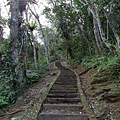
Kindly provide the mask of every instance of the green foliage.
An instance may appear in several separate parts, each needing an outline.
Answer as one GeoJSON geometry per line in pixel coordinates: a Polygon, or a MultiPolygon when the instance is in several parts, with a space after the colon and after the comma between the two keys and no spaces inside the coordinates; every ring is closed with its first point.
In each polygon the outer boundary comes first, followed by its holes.
{"type": "Polygon", "coordinates": [[[2,53],[2,58],[3,62],[1,67],[0,65],[0,108],[6,107],[7,106],[16,102],[17,99],[26,88],[27,85],[24,83],[23,79],[29,80],[30,82],[27,81],[27,83],[30,83],[30,85],[36,82],[40,81],[40,79],[43,75],[43,67],[45,71],[46,64],[45,59],[45,55],[39,56],[40,58],[41,56],[41,61],[39,63],[42,68],[42,69],[37,71],[35,70],[34,69],[34,64],[33,59],[31,54],[32,50],[30,51],[29,52],[29,58],[27,60],[27,65],[30,70],[27,70],[26,72],[27,78],[23,78],[23,63],[22,56],[20,56],[20,62],[18,66],[19,66],[19,70],[18,77],[15,73],[15,66],[11,60],[11,51],[9,45],[9,41],[11,40],[5,40],[3,44],[0,47],[0,53],[2,53]]]}
{"type": "Polygon", "coordinates": [[[33,59],[29,58],[27,60],[28,67],[27,65],[28,69],[34,69],[34,64],[33,59]]]}
{"type": "Polygon", "coordinates": [[[116,57],[110,56],[107,57],[107,56],[100,57],[102,56],[94,57],[92,57],[92,58],[88,56],[84,57],[82,60],[82,64],[86,65],[88,67],[92,66],[92,67],[96,66],[99,72],[101,70],[105,70],[109,73],[111,74],[109,75],[116,77],[114,78],[120,79],[119,74],[120,76],[120,55],[118,56],[114,56],[116,57]]]}
{"type": "MultiPolygon", "coordinates": [[[[93,17],[94,17],[88,8],[91,7],[91,8],[95,6],[98,11],[98,17],[100,18],[101,28],[103,28],[105,35],[109,41],[113,48],[118,48],[116,43],[118,42],[115,38],[117,37],[113,34],[119,35],[119,24],[120,14],[119,16],[120,8],[120,4],[118,0],[113,0],[112,2],[107,0],[91,0],[86,2],[78,0],[74,0],[70,2],[64,0],[62,1],[58,0],[54,0],[52,4],[54,8],[49,8],[49,6],[45,8],[44,13],[50,20],[53,25],[51,25],[53,28],[46,27],[46,30],[42,29],[45,35],[49,40],[48,44],[50,56],[50,62],[67,56],[72,56],[73,61],[79,64],[82,63],[88,67],[90,66],[94,67],[96,65],[99,70],[103,69],[107,69],[112,75],[119,76],[120,68],[120,55],[119,48],[117,51],[119,56],[112,56],[112,52],[107,48],[106,49],[100,35],[99,47],[101,47],[103,54],[110,53],[109,55],[105,56],[100,56],[98,51],[97,44],[95,38],[94,31],[95,29],[93,17]],[[107,16],[106,18],[105,13],[107,16]]],[[[23,82],[24,77],[23,76],[23,68],[26,61],[23,60],[27,59],[27,63],[26,66],[28,70],[27,71],[25,67],[27,77],[32,83],[39,81],[46,69],[46,56],[44,46],[42,44],[39,48],[36,40],[36,45],[41,51],[37,50],[37,59],[39,67],[39,71],[34,71],[33,45],[30,34],[26,28],[26,24],[22,23],[24,28],[21,27],[19,33],[20,38],[18,42],[18,47],[19,45],[18,52],[20,49],[19,60],[19,64],[18,66],[20,71],[21,77],[20,75],[16,76],[15,73],[15,66],[12,62],[11,55],[11,51],[9,46],[10,40],[4,40],[3,44],[0,45],[0,53],[2,56],[3,63],[0,67],[0,107],[10,104],[15,102],[19,94],[23,89],[25,85],[23,82]]],[[[33,22],[28,21],[27,28],[32,32],[38,27],[36,21],[31,21],[33,22]]],[[[0,24],[5,24],[3,19],[1,18],[0,24]]],[[[100,32],[97,27],[96,31],[99,36],[100,32]]],[[[18,117],[16,120],[20,118],[18,117]]],[[[97,25],[97,20],[96,23],[97,25]]]]}
{"type": "Polygon", "coordinates": [[[107,61],[107,57],[97,56],[89,57],[91,56],[85,56],[84,58],[83,56],[82,63],[83,64],[89,67],[92,66],[93,66],[98,63],[101,64],[102,62],[102,64],[106,62],[107,61]]]}
{"type": "Polygon", "coordinates": [[[37,24],[35,20],[35,22],[31,21],[33,22],[27,24],[28,27],[30,31],[32,31],[36,29],[37,28],[37,24]]]}
{"type": "Polygon", "coordinates": [[[0,80],[1,78],[0,83],[0,107],[4,107],[9,104],[15,103],[15,101],[16,101],[19,94],[21,90],[21,86],[22,86],[19,80],[18,81],[18,76],[15,75],[15,65],[12,63],[11,58],[11,51],[9,47],[9,40],[5,40],[3,44],[1,46],[1,50],[0,48],[2,55],[3,63],[1,67],[0,65],[0,80]]]}
{"type": "Polygon", "coordinates": [[[82,61],[82,57],[78,52],[78,56],[80,57],[75,57],[75,59],[71,60],[74,62],[78,64],[80,64],[82,61]]]}
{"type": "Polygon", "coordinates": [[[9,104],[6,100],[5,97],[1,96],[0,97],[0,108],[2,108],[8,105],[9,104]]]}
{"type": "Polygon", "coordinates": [[[40,80],[41,76],[42,78],[42,74],[40,74],[40,72],[36,70],[27,70],[27,76],[30,81],[34,83],[35,82],[41,81],[40,80]]]}
{"type": "Polygon", "coordinates": [[[0,45],[0,53],[6,54],[4,53],[8,50],[9,52],[9,42],[7,40],[3,40],[5,41],[0,45]]]}
{"type": "Polygon", "coordinates": [[[20,116],[16,117],[10,119],[12,120],[22,120],[23,118],[23,116],[20,116]]]}

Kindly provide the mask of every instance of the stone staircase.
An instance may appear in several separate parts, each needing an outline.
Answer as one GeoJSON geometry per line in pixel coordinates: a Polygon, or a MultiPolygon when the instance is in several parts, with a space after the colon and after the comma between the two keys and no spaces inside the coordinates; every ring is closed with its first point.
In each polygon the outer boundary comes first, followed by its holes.
{"type": "Polygon", "coordinates": [[[38,115],[38,119],[36,120],[89,120],[89,116],[85,113],[84,107],[81,100],[77,85],[77,79],[75,73],[69,69],[64,67],[59,63],[61,62],[57,62],[56,65],[61,71],[61,73],[52,87],[49,92],[45,100],[42,105],[40,112],[38,115]]]}

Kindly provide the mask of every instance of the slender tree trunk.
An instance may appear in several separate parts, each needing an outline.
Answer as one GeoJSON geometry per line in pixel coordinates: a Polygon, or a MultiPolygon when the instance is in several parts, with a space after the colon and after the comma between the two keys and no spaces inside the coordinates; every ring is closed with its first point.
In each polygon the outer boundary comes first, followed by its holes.
{"type": "Polygon", "coordinates": [[[35,43],[34,34],[33,36],[33,31],[31,31],[32,41],[33,39],[33,45],[34,57],[35,68],[38,69],[37,58],[36,48],[35,43]]]}
{"type": "Polygon", "coordinates": [[[24,37],[26,37],[22,40],[24,40],[23,45],[23,76],[25,85],[27,82],[28,84],[28,80],[26,72],[27,70],[27,59],[28,45],[28,38],[27,34],[28,30],[27,32],[27,27],[25,27],[25,33],[24,37]]]}
{"type": "MultiPolygon", "coordinates": [[[[3,42],[3,28],[0,24],[0,44],[4,43],[3,42]]],[[[1,14],[1,7],[0,10],[0,17],[2,17],[1,14]]]]}
{"type": "Polygon", "coordinates": [[[48,60],[48,64],[49,62],[48,67],[49,71],[50,69],[50,54],[49,41],[48,33],[48,29],[46,27],[46,39],[44,39],[44,43],[46,47],[46,52],[48,60]]]}
{"type": "Polygon", "coordinates": [[[0,67],[2,64],[2,54],[0,52],[0,67]]]}
{"type": "Polygon", "coordinates": [[[102,44],[101,41],[101,40],[98,27],[97,23],[95,18],[93,18],[94,32],[96,43],[98,50],[101,56],[102,55],[103,57],[103,53],[100,45],[102,44]]]}
{"type": "Polygon", "coordinates": [[[67,61],[69,57],[68,53],[68,49],[66,49],[67,59],[67,61]]]}
{"type": "Polygon", "coordinates": [[[115,28],[109,23],[109,25],[115,37],[117,42],[116,46],[119,48],[120,48],[120,36],[115,32],[115,28]]]}
{"type": "Polygon", "coordinates": [[[37,15],[29,8],[32,13],[37,20],[39,25],[39,27],[41,31],[44,42],[45,49],[46,55],[46,59],[49,72],[50,70],[50,64],[49,57],[49,53],[47,49],[46,39],[44,34],[42,28],[39,18],[39,16],[37,15]]]}
{"type": "MultiPolygon", "coordinates": [[[[0,28],[0,46],[3,42],[3,29],[1,25],[0,28]]],[[[0,67],[2,63],[2,53],[0,53],[0,67]]],[[[0,16],[1,16],[1,15],[0,14],[0,16]]]]}
{"type": "Polygon", "coordinates": [[[46,40],[44,40],[45,51],[46,53],[46,57],[48,68],[49,72],[50,71],[50,67],[49,56],[49,52],[48,52],[46,40]]]}
{"type": "Polygon", "coordinates": [[[3,42],[3,28],[4,27],[0,26],[0,46],[3,42]]]}
{"type": "Polygon", "coordinates": [[[40,29],[42,33],[44,43],[46,55],[46,59],[49,72],[50,70],[50,64],[49,57],[50,59],[49,55],[49,52],[47,48],[47,42],[46,44],[47,41],[43,32],[41,24],[39,19],[37,19],[39,24],[40,29]]]}
{"type": "Polygon", "coordinates": [[[27,81],[27,77],[26,72],[27,68],[26,57],[27,59],[26,55],[26,51],[24,49],[23,51],[23,55],[22,53],[23,61],[23,81],[25,84],[29,81],[27,81]]]}
{"type": "Polygon", "coordinates": [[[71,59],[75,59],[74,58],[72,50],[70,45],[68,48],[68,52],[69,54],[71,59]]]}
{"type": "Polygon", "coordinates": [[[113,33],[115,38],[116,38],[117,43],[116,45],[119,49],[120,47],[120,36],[116,33],[115,29],[111,23],[110,24],[109,19],[106,13],[104,13],[105,16],[108,22],[108,24],[111,29],[113,33]]]}
{"type": "Polygon", "coordinates": [[[10,8],[11,12],[11,16],[10,31],[11,43],[10,44],[12,53],[11,51],[11,53],[12,61],[15,66],[15,72],[17,76],[18,74],[18,66],[17,65],[19,61],[18,58],[19,58],[18,51],[18,32],[19,28],[18,24],[19,20],[18,22],[19,18],[19,0],[13,0],[11,3],[11,7],[10,8]]]}

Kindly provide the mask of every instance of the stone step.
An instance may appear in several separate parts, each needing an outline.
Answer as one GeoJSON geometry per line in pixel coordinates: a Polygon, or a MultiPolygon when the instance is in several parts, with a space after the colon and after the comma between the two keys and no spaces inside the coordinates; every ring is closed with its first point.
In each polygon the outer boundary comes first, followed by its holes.
{"type": "Polygon", "coordinates": [[[80,115],[82,114],[78,115],[79,114],[74,115],[68,114],[49,114],[41,113],[40,115],[39,113],[37,120],[89,120],[89,119],[88,115],[80,115]]]}
{"type": "Polygon", "coordinates": [[[76,87],[72,87],[68,86],[70,87],[65,86],[67,87],[63,86],[53,86],[52,89],[67,89],[71,90],[69,89],[73,90],[71,89],[75,90],[73,89],[79,89],[76,87]]]}
{"type": "Polygon", "coordinates": [[[69,90],[78,91],[78,88],[71,88],[63,87],[65,88],[61,87],[54,87],[56,86],[52,87],[51,91],[52,90],[69,90]]]}
{"type": "Polygon", "coordinates": [[[72,111],[78,111],[80,114],[80,112],[83,108],[83,105],[81,104],[44,104],[43,107],[44,111],[49,110],[57,110],[61,111],[59,110],[72,111]]]}
{"type": "Polygon", "coordinates": [[[58,80],[54,83],[65,83],[65,84],[69,83],[67,84],[72,83],[77,83],[77,81],[75,79],[74,81],[67,79],[66,80],[64,79],[60,80],[58,80]]]}
{"type": "Polygon", "coordinates": [[[78,80],[75,79],[77,78],[66,77],[62,77],[62,78],[56,80],[59,81],[67,81],[65,82],[70,81],[72,82],[73,80],[73,82],[78,80]]]}
{"type": "Polygon", "coordinates": [[[77,85],[77,82],[75,81],[70,81],[66,80],[68,81],[56,81],[56,84],[60,84],[61,83],[65,85],[69,85],[74,84],[72,85],[77,85]]]}
{"type": "Polygon", "coordinates": [[[50,93],[75,93],[79,91],[77,90],[70,90],[58,89],[60,90],[56,89],[58,90],[50,90],[49,94],[50,93]]]}
{"type": "Polygon", "coordinates": [[[78,98],[80,96],[79,93],[70,94],[72,93],[68,94],[70,93],[50,93],[52,94],[48,94],[47,97],[51,97],[56,98],[57,96],[57,98],[61,97],[62,99],[62,97],[69,98],[78,98]]]}
{"type": "Polygon", "coordinates": [[[65,78],[57,79],[58,82],[62,81],[66,81],[67,83],[67,81],[76,82],[77,81],[76,78],[67,77],[65,78]]]}
{"type": "Polygon", "coordinates": [[[56,84],[63,83],[65,85],[69,85],[74,84],[72,85],[77,85],[77,82],[75,81],[70,81],[68,80],[64,81],[60,80],[62,81],[56,81],[56,84]]]}
{"type": "Polygon", "coordinates": [[[63,103],[63,104],[66,103],[73,103],[74,104],[82,102],[81,101],[81,99],[79,98],[51,98],[47,97],[46,99],[46,103],[56,104],[63,103]]]}
{"type": "Polygon", "coordinates": [[[57,82],[56,80],[55,85],[57,84],[58,85],[77,85],[77,83],[66,82],[66,83],[61,82],[57,82]]]}
{"type": "Polygon", "coordinates": [[[55,85],[51,88],[56,87],[62,87],[65,88],[63,87],[70,88],[77,88],[77,84],[75,85],[63,85],[53,84],[55,85]]]}

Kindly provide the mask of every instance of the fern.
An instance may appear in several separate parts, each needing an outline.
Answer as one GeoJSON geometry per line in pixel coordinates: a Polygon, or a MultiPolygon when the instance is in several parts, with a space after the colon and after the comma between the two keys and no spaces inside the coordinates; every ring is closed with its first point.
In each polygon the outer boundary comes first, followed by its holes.
{"type": "Polygon", "coordinates": [[[9,103],[5,101],[5,97],[0,96],[0,108],[1,108],[8,105],[9,103]]]}

